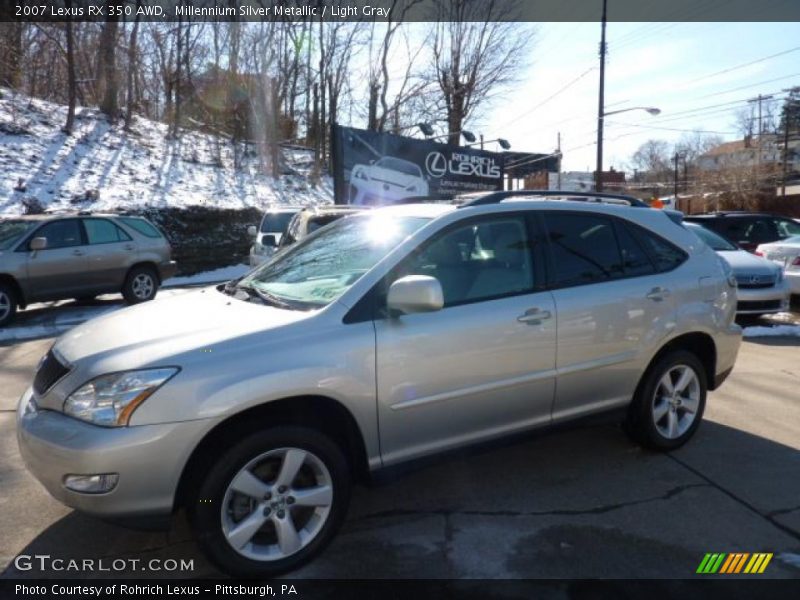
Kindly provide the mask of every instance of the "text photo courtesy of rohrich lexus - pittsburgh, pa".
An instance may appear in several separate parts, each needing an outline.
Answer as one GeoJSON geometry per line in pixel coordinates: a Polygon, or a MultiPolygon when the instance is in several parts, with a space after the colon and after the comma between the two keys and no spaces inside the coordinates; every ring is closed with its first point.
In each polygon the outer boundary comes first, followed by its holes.
{"type": "Polygon", "coordinates": [[[489,597],[616,598],[799,597],[800,574],[800,2],[781,0],[141,0],[6,0],[0,15],[0,598],[238,597],[489,597]]]}

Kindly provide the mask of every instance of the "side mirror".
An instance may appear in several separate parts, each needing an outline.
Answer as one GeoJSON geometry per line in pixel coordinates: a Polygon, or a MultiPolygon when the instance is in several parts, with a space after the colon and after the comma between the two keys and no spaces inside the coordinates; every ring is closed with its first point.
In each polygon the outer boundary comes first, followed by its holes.
{"type": "Polygon", "coordinates": [[[255,225],[252,225],[248,226],[247,231],[248,236],[255,238],[257,236],[258,230],[256,226],[255,225]]]}
{"type": "Polygon", "coordinates": [[[47,237],[36,237],[31,240],[29,247],[30,251],[37,251],[44,250],[47,246],[47,237]]]}
{"type": "Polygon", "coordinates": [[[269,247],[278,247],[278,242],[277,237],[273,234],[269,234],[262,237],[262,245],[269,247]]]}
{"type": "Polygon", "coordinates": [[[406,314],[437,311],[443,308],[444,302],[442,287],[440,283],[436,278],[420,275],[409,275],[399,279],[390,286],[387,297],[387,305],[390,310],[406,314]]]}

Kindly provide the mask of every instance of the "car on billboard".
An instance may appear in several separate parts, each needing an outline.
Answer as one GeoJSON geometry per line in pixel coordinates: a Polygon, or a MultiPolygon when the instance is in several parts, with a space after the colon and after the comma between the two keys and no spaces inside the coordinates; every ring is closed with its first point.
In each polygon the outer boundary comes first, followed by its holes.
{"type": "Polygon", "coordinates": [[[412,162],[392,156],[384,156],[376,161],[372,161],[368,164],[356,164],[351,171],[350,182],[350,203],[357,205],[369,205],[389,203],[412,196],[426,196],[430,190],[420,167],[412,162]]]}

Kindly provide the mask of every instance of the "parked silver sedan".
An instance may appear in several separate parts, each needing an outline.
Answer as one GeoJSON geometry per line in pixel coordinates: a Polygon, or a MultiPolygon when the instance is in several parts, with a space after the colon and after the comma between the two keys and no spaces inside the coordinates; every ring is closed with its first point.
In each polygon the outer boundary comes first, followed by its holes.
{"type": "Polygon", "coordinates": [[[756,254],[752,254],[734,245],[712,231],[696,223],[685,223],[686,227],[714,249],[731,267],[737,282],[737,315],[749,315],[754,316],[785,311],[789,309],[790,299],[790,288],[783,268],[756,254]]]}
{"type": "Polygon", "coordinates": [[[765,258],[777,264],[784,269],[784,275],[788,283],[792,294],[796,294],[800,295],[800,236],[794,236],[789,238],[767,244],[762,244],[757,247],[756,254],[765,258]]]}
{"type": "Polygon", "coordinates": [[[613,409],[623,411],[625,431],[642,446],[665,452],[686,443],[700,427],[708,390],[719,387],[733,369],[742,333],[734,322],[735,286],[729,267],[706,245],[660,210],[595,202],[538,199],[504,199],[522,192],[497,192],[456,206],[421,204],[387,207],[340,219],[308,235],[238,281],[120,310],[88,322],[63,335],[46,355],[16,411],[19,447],[27,467],[57,500],[86,513],[122,521],[166,525],[174,509],[185,506],[200,546],[223,571],[237,576],[270,576],[298,567],[322,551],[346,517],[352,482],[388,467],[464,446],[613,409]]]}

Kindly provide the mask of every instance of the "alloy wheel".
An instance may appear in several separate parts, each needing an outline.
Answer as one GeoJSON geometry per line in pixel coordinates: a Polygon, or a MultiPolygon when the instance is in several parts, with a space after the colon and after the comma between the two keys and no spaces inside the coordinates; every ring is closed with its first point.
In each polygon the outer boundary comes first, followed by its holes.
{"type": "Polygon", "coordinates": [[[0,322],[7,318],[12,309],[11,300],[9,296],[4,292],[0,291],[0,322]]]}
{"type": "Polygon", "coordinates": [[[272,561],[286,558],[300,551],[316,538],[328,520],[333,502],[333,484],[329,470],[319,458],[309,451],[297,448],[279,448],[262,454],[247,463],[231,480],[226,490],[221,507],[221,520],[224,537],[236,552],[249,559],[260,561],[272,561]]]}
{"type": "Polygon", "coordinates": [[[146,273],[139,273],[134,279],[132,283],[132,290],[135,297],[141,300],[145,300],[151,297],[155,286],[152,276],[146,273]]]}
{"type": "Polygon", "coordinates": [[[652,415],[653,421],[660,435],[668,439],[675,439],[680,437],[689,429],[696,418],[700,403],[701,388],[699,378],[691,366],[678,364],[666,371],[657,384],[652,403],[652,415]]]}

